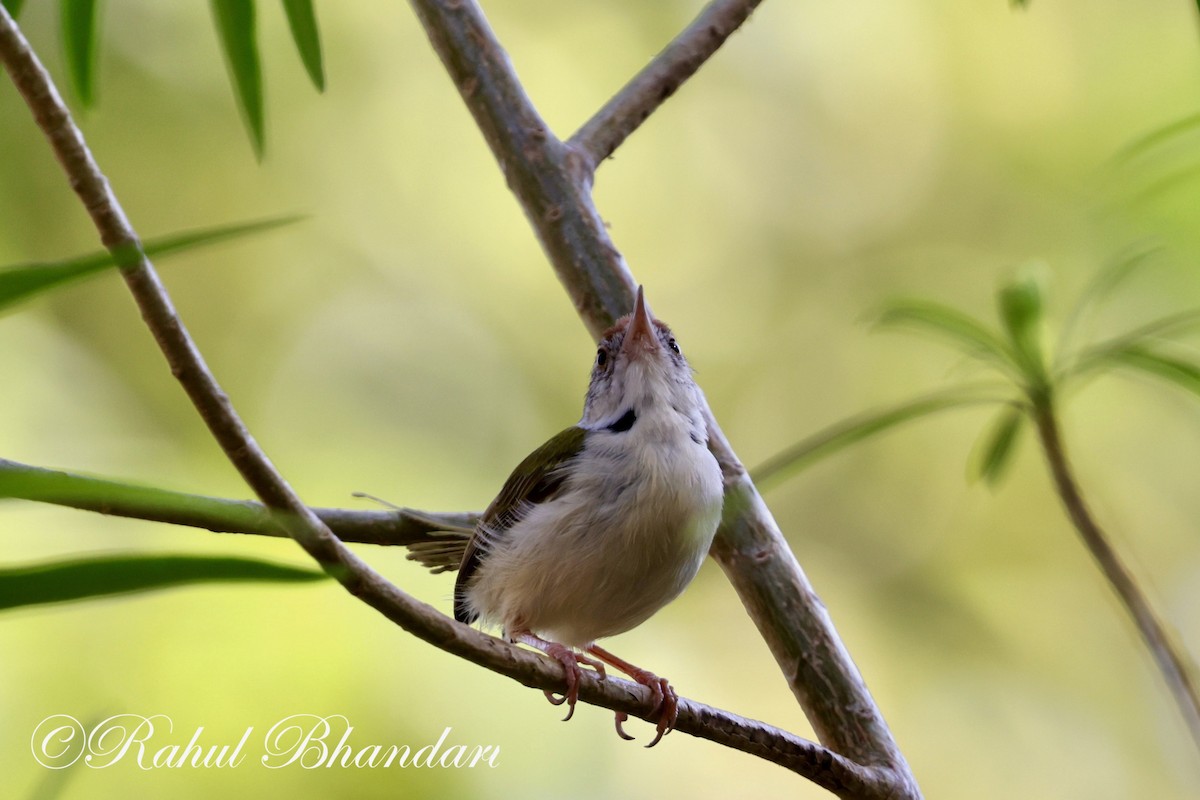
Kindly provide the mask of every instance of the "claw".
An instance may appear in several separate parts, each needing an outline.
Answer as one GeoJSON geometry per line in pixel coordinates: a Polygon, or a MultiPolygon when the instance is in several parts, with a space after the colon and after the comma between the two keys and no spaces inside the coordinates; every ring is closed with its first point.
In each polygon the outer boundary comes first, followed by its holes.
{"type": "Polygon", "coordinates": [[[631,735],[627,734],[622,727],[622,723],[628,720],[628,714],[619,711],[615,713],[615,723],[616,731],[619,737],[627,741],[631,741],[636,738],[631,735]]]}
{"type": "Polygon", "coordinates": [[[566,691],[561,693],[545,689],[544,694],[551,704],[556,706],[568,703],[568,712],[562,721],[569,721],[573,716],[578,696],[579,685],[582,671],[580,667],[581,663],[595,670],[602,680],[606,678],[605,667],[601,662],[578,653],[564,645],[542,639],[524,630],[510,637],[515,641],[519,641],[536,648],[557,661],[563,667],[566,691]]]}
{"type": "MultiPolygon", "coordinates": [[[[664,736],[674,730],[678,714],[678,695],[668,681],[646,670],[637,667],[592,644],[587,650],[591,654],[629,675],[636,682],[649,688],[651,692],[657,716],[656,735],[646,748],[653,747],[661,741],[664,736]]],[[[623,728],[623,723],[629,719],[625,712],[616,712],[615,724],[618,735],[623,739],[630,740],[634,738],[626,733],[623,728]]]]}
{"type": "Polygon", "coordinates": [[[659,712],[659,718],[656,727],[656,737],[645,747],[649,748],[655,746],[665,735],[673,730],[678,714],[678,695],[670,684],[664,679],[649,675],[651,679],[650,687],[657,701],[657,708],[659,712]]]}

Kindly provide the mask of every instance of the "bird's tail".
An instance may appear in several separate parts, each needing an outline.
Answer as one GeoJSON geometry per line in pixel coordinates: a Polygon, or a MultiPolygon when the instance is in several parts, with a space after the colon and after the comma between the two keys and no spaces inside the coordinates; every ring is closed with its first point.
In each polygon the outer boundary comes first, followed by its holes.
{"type": "Polygon", "coordinates": [[[400,512],[407,531],[413,534],[410,541],[401,541],[408,550],[407,559],[416,561],[436,574],[458,570],[474,530],[475,514],[432,514],[398,506],[365,493],[356,492],[355,496],[369,498],[400,512]]]}

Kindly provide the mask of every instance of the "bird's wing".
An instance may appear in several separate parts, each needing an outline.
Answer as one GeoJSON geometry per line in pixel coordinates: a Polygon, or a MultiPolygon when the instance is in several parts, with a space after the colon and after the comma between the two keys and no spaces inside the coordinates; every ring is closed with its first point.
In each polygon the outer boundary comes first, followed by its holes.
{"type": "Polygon", "coordinates": [[[485,511],[468,543],[460,566],[455,588],[455,619],[465,623],[473,622],[478,615],[466,605],[466,585],[486,558],[489,552],[533,506],[554,499],[562,489],[568,475],[564,467],[582,451],[587,432],[579,426],[572,426],[552,438],[524,459],[514,470],[495,499],[485,511]]]}

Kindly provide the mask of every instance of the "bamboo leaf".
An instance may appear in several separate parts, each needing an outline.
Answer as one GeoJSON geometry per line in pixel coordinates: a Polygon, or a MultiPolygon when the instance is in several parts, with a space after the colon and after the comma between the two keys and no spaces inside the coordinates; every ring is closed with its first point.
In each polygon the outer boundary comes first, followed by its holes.
{"type": "Polygon", "coordinates": [[[201,583],[258,582],[310,582],[325,579],[325,575],[320,572],[251,559],[230,557],[117,555],[55,562],[0,569],[0,609],[74,601],[201,583]]]}
{"type": "Polygon", "coordinates": [[[1019,376],[1022,372],[1010,349],[1000,337],[981,322],[958,310],[938,303],[920,300],[903,300],[890,303],[879,317],[878,324],[885,326],[905,325],[936,334],[948,340],[974,357],[992,361],[1006,370],[1019,376]]]}
{"type": "Polygon", "coordinates": [[[1016,445],[1026,417],[1024,409],[1019,406],[1013,406],[1001,411],[987,430],[986,436],[982,439],[981,457],[975,462],[971,472],[971,479],[981,479],[990,486],[996,486],[1002,477],[1014,454],[1016,445]]]}
{"type": "Polygon", "coordinates": [[[325,87],[325,78],[319,32],[312,0],[282,0],[292,37],[305,68],[313,84],[318,90],[323,92],[325,87]]]}
{"type": "Polygon", "coordinates": [[[253,0],[210,0],[215,23],[240,109],[256,155],[261,160],[265,141],[261,70],[256,39],[255,10],[253,0]]]}
{"type": "MultiPolygon", "coordinates": [[[[21,264],[0,269],[0,312],[46,291],[114,266],[119,262],[129,263],[137,257],[136,249],[113,254],[106,250],[58,262],[21,264]]],[[[156,238],[143,243],[142,250],[148,257],[164,256],[272,229],[296,222],[303,218],[298,216],[282,217],[216,227],[156,238]]]]}
{"type": "Polygon", "coordinates": [[[60,0],[60,17],[65,60],[73,89],[85,108],[94,104],[94,67],[96,59],[97,21],[97,0],[60,0]]]}
{"type": "Polygon", "coordinates": [[[1007,402],[993,393],[970,387],[963,387],[914,399],[882,410],[860,414],[828,427],[777,454],[751,471],[751,478],[760,486],[795,475],[826,457],[844,450],[857,443],[907,422],[916,420],[940,411],[969,406],[1007,402]]]}

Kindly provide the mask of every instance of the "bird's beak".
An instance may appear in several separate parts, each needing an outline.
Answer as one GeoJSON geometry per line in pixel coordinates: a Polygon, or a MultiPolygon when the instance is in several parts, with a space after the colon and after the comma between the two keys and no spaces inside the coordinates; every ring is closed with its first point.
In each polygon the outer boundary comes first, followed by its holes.
{"type": "Polygon", "coordinates": [[[622,351],[631,355],[637,352],[649,352],[655,350],[659,347],[658,337],[653,324],[653,318],[645,303],[643,288],[639,285],[634,309],[622,347],[622,351]]]}

